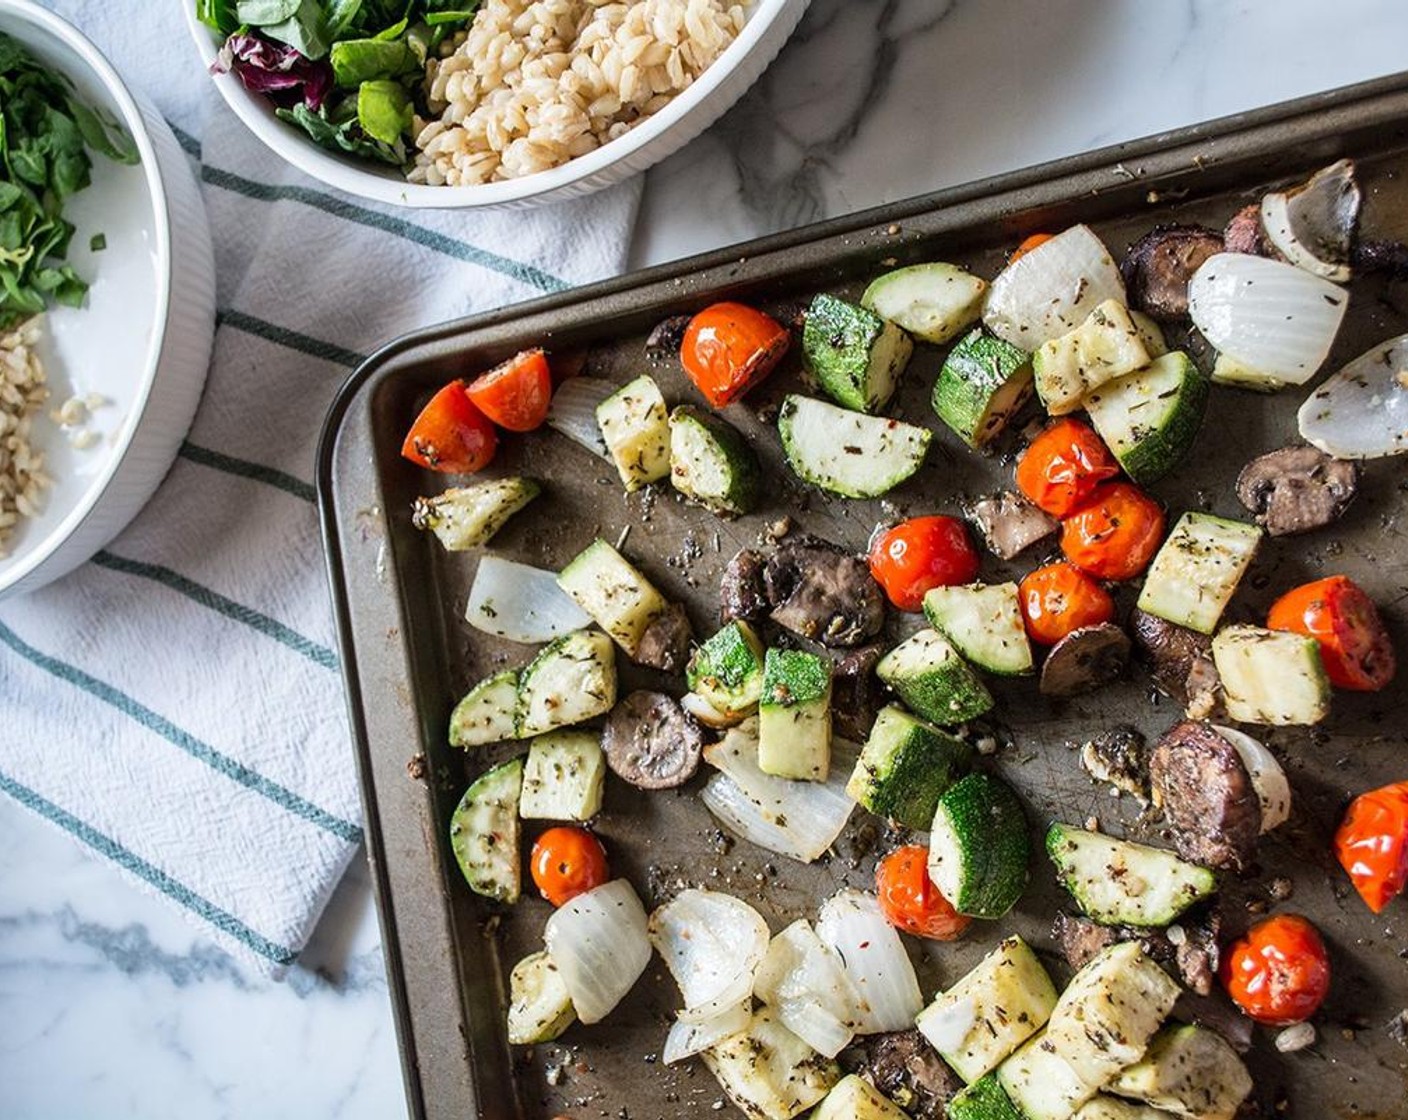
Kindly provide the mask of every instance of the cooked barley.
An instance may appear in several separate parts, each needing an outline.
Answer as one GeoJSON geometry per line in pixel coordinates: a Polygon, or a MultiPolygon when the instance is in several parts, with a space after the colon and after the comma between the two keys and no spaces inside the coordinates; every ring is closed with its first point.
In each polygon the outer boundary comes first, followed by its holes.
{"type": "Polygon", "coordinates": [[[48,397],[44,369],[34,349],[40,338],[40,320],[34,317],[0,337],[0,419],[0,558],[8,554],[7,543],[20,519],[37,515],[41,502],[41,491],[51,483],[43,469],[43,454],[33,449],[30,442],[30,429],[33,415],[41,410],[48,397]]]}

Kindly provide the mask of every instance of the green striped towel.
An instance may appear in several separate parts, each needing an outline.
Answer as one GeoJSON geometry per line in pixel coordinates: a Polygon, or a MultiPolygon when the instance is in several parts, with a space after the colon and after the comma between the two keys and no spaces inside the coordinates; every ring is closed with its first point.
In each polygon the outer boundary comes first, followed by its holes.
{"type": "Polygon", "coordinates": [[[573,286],[622,269],[639,190],[630,184],[569,204],[524,213],[395,212],[346,198],[296,173],[258,143],[220,102],[187,37],[179,0],[147,5],[137,21],[128,6],[89,0],[63,0],[50,5],[94,39],[127,78],[156,102],[198,169],[215,242],[219,319],[209,379],[195,423],[167,479],[134,523],[88,564],[55,584],[0,608],[0,789],[69,833],[142,886],[171,900],[212,936],[277,975],[295,959],[361,839],[360,812],[311,485],[314,448],[325,409],[349,369],[380,343],[410,329],[573,286]]]}

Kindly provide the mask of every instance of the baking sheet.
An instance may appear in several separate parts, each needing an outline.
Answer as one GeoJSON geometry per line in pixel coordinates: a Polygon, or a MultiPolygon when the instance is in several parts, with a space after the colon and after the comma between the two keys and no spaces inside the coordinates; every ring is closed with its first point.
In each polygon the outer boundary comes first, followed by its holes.
{"type": "MultiPolygon", "coordinates": [[[[572,1027],[558,1043],[510,1051],[501,1035],[508,969],[540,944],[548,904],[531,898],[506,911],[469,892],[443,842],[449,815],[470,778],[522,745],[466,753],[448,748],[443,731],[453,702],[493,667],[526,662],[532,650],[479,635],[461,620],[476,556],[449,553],[410,525],[411,500],[444,484],[398,458],[400,438],[421,404],[444,382],[536,344],[587,373],[620,381],[650,371],[671,403],[695,399],[676,363],[648,361],[642,340],[657,320],[728,296],[780,311],[822,289],[854,297],[884,267],[928,259],[956,261],[989,278],[1025,233],[1089,221],[1116,253],[1158,221],[1222,223],[1266,187],[1348,155],[1357,159],[1366,195],[1362,227],[1369,235],[1408,239],[1408,79],[1398,77],[1004,176],[409,336],[386,346],[352,376],[330,415],[319,457],[319,491],[390,979],[413,1116],[686,1118],[714,1108],[723,1094],[698,1061],[667,1068],[657,1059],[678,995],[658,960],[605,1024],[572,1027]]],[[[1333,863],[1328,841],[1349,795],[1408,775],[1404,686],[1374,696],[1339,694],[1323,728],[1270,730],[1264,737],[1284,762],[1297,796],[1292,822],[1262,841],[1258,874],[1226,889],[1229,929],[1267,905],[1271,878],[1289,877],[1295,893],[1282,907],[1313,916],[1331,947],[1336,979],[1312,1050],[1281,1056],[1261,1030],[1249,1059],[1262,1101],[1290,1117],[1408,1118],[1408,1051],[1385,1027],[1408,1003],[1408,910],[1402,902],[1373,917],[1333,863]]],[[[685,601],[698,637],[716,628],[718,571],[740,546],[756,544],[784,513],[798,528],[860,550],[879,520],[960,509],[965,499],[1011,485],[1011,455],[975,456],[933,418],[927,398],[943,352],[918,346],[894,412],[937,429],[925,469],[880,502],[835,499],[800,486],[782,462],[768,407],[799,382],[795,354],[767,385],[725,413],[762,454],[772,497],[758,514],[727,523],[679,502],[666,488],[625,496],[610,466],[548,430],[505,440],[492,472],[542,477],[548,491],[494,539],[493,552],[552,568],[599,535],[616,542],[667,596],[685,601]]],[[[611,852],[613,873],[629,876],[649,908],[685,885],[715,886],[748,899],[779,929],[843,885],[869,886],[885,826],[858,811],[833,855],[807,867],[727,838],[697,800],[703,773],[682,790],[643,794],[612,777],[597,828],[611,852]]],[[[1061,704],[1040,698],[1032,680],[992,680],[1003,747],[992,762],[1025,798],[1035,841],[1050,820],[1085,821],[1157,840],[1157,828],[1084,775],[1074,746],[1118,722],[1156,736],[1180,716],[1137,669],[1125,683],[1061,704]]],[[[1265,544],[1227,619],[1259,619],[1276,595],[1302,581],[1339,571],[1361,582],[1382,606],[1399,650],[1408,654],[1404,460],[1369,463],[1359,497],[1344,520],[1325,532],[1265,544]]],[[[1205,426],[1187,464],[1151,489],[1175,515],[1188,507],[1244,517],[1230,486],[1246,459],[1294,439],[1299,390],[1268,398],[1215,387],[1205,426]]],[[[1013,913],[948,946],[908,941],[927,995],[957,979],[1002,936],[1020,931],[1064,978],[1048,928],[1063,897],[1043,856],[1033,856],[1031,887],[1013,913]]],[[[1329,368],[1408,327],[1408,287],[1382,278],[1359,279],[1329,368]]],[[[1016,578],[1039,562],[1035,554],[1008,566],[985,557],[982,579],[1016,578]]],[[[666,681],[622,662],[622,692],[666,681]]],[[[916,626],[891,611],[891,637],[916,626]]]]}

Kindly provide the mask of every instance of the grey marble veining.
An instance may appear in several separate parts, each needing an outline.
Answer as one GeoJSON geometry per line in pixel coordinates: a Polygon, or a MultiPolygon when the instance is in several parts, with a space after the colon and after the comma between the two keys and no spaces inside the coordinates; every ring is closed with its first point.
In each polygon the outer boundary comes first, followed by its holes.
{"type": "MultiPolygon", "coordinates": [[[[1235,111],[1388,73],[1402,66],[1408,9],[1400,0],[1256,0],[815,0],[796,36],[759,84],[711,131],[649,174],[632,257],[653,264],[776,230],[1235,111]]],[[[303,963],[282,983],[269,983],[199,938],[166,905],[136,893],[106,866],[8,800],[0,799],[0,1117],[118,1117],[395,1117],[404,1111],[399,1067],[366,870],[357,864],[335,896],[303,963]]]]}

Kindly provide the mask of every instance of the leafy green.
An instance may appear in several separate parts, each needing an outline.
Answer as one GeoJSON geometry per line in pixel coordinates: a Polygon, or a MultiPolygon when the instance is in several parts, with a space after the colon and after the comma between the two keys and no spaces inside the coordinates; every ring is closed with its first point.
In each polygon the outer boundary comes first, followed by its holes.
{"type": "Polygon", "coordinates": [[[275,113],[279,118],[302,129],[316,143],[325,148],[370,160],[400,166],[406,162],[405,146],[399,136],[394,144],[386,144],[369,137],[363,132],[356,115],[356,104],[352,98],[346,98],[340,108],[343,113],[350,107],[353,114],[349,117],[331,114],[327,110],[315,111],[303,104],[295,105],[292,109],[278,108],[275,113]]]}
{"type": "Polygon", "coordinates": [[[90,149],[120,163],[137,163],[137,146],[119,123],[80,101],[69,80],[44,66],[11,37],[0,32],[0,330],[43,310],[48,300],[73,307],[81,305],[88,286],[65,260],[74,228],[62,215],[63,202],[90,184],[90,149]]]}
{"type": "Polygon", "coordinates": [[[415,71],[420,64],[411,48],[403,41],[383,41],[375,39],[346,40],[333,44],[330,57],[336,83],[343,88],[353,88],[364,82],[380,79],[395,78],[415,71]]]}
{"type": "Polygon", "coordinates": [[[395,81],[383,79],[362,82],[358,88],[357,107],[358,122],[366,134],[388,145],[398,142],[401,134],[410,128],[414,108],[406,90],[395,81]]]}

